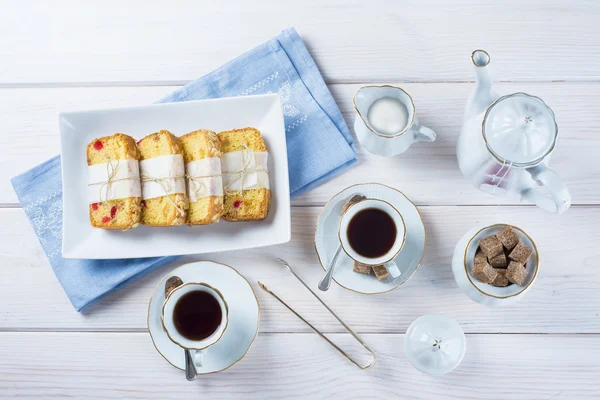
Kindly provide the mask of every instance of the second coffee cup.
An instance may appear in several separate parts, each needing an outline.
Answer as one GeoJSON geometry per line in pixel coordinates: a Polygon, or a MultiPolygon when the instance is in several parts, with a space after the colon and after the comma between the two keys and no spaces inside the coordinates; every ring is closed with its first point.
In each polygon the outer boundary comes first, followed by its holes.
{"type": "Polygon", "coordinates": [[[399,271],[393,260],[399,254],[403,247],[406,239],[406,227],[402,216],[399,211],[386,201],[375,199],[367,199],[349,207],[342,216],[338,232],[341,245],[345,253],[356,262],[371,266],[384,265],[392,277],[399,276],[399,271]]]}

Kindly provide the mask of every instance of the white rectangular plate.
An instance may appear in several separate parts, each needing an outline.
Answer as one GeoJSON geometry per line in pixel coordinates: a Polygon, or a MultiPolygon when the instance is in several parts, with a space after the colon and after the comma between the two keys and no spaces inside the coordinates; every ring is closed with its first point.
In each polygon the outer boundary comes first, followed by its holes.
{"type": "Polygon", "coordinates": [[[61,113],[59,117],[61,138],[63,198],[63,233],[62,252],[64,258],[99,259],[134,258],[190,254],[236,250],[278,244],[288,242],[291,237],[290,203],[287,154],[284,122],[279,94],[263,95],[172,103],[114,109],[61,113]],[[268,165],[271,194],[271,207],[267,218],[263,221],[230,223],[222,219],[219,223],[204,226],[154,227],[141,226],[128,231],[95,229],[90,226],[88,207],[86,145],[95,138],[121,132],[138,139],[164,128],[177,136],[199,129],[209,129],[216,132],[245,127],[254,127],[260,130],[269,153],[268,165]]]}

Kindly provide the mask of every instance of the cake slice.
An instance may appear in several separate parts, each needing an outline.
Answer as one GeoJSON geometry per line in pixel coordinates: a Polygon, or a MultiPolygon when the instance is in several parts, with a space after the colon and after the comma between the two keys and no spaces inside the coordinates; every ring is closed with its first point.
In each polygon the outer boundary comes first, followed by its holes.
{"type": "Polygon", "coordinates": [[[189,207],[187,215],[187,224],[192,225],[205,225],[219,221],[223,211],[223,187],[221,175],[221,144],[215,132],[208,130],[198,130],[179,137],[183,151],[186,173],[187,192],[189,200],[189,207]]]}
{"type": "Polygon", "coordinates": [[[150,226],[174,226],[184,224],[186,220],[186,211],[188,207],[188,199],[185,186],[185,174],[182,148],[178,138],[165,129],[142,138],[137,144],[140,155],[140,172],[142,184],[142,205],[141,220],[142,224],[150,226]]]}
{"type": "Polygon", "coordinates": [[[88,145],[86,150],[88,167],[89,215],[91,225],[96,228],[124,230],[134,228],[139,224],[141,212],[141,193],[139,177],[139,155],[135,141],[132,137],[121,133],[95,139],[88,145]]]}
{"type": "Polygon", "coordinates": [[[270,194],[268,174],[266,170],[267,150],[259,130],[249,127],[248,128],[225,131],[218,134],[221,143],[222,157],[222,167],[224,190],[224,209],[223,218],[229,221],[248,221],[265,219],[268,213],[270,200],[270,194]]]}

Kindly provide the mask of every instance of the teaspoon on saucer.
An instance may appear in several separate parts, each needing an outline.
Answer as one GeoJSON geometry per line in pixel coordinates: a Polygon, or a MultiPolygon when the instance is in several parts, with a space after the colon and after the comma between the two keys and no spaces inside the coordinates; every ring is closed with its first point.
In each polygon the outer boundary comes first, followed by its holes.
{"type": "MultiPolygon", "coordinates": [[[[186,380],[191,381],[197,379],[198,375],[194,361],[193,357],[189,349],[184,348],[185,356],[185,364],[186,380]]],[[[184,283],[180,278],[176,276],[172,276],[166,281],[165,288],[165,296],[168,297],[171,292],[178,287],[184,283]]]]}
{"type": "MultiPolygon", "coordinates": [[[[341,243],[338,245],[333,257],[326,271],[326,273],[323,277],[319,282],[318,287],[321,291],[327,291],[330,287],[333,273],[336,263],[338,257],[341,251],[341,243]]],[[[362,201],[366,199],[366,196],[359,194],[355,194],[350,199],[345,202],[342,208],[342,214],[351,206],[362,201]]]]}

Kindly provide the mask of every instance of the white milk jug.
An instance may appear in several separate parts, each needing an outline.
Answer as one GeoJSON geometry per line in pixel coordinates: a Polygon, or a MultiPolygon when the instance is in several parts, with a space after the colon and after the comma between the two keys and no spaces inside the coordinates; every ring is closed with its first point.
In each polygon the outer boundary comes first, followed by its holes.
{"type": "Polygon", "coordinates": [[[387,85],[381,86],[366,86],[359,89],[353,100],[356,111],[356,117],[354,127],[358,140],[361,144],[365,148],[371,153],[384,156],[393,156],[405,152],[415,142],[433,142],[437,138],[434,131],[424,126],[419,124],[413,100],[407,92],[400,88],[387,85]]]}

